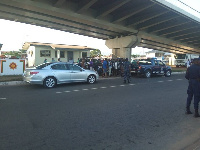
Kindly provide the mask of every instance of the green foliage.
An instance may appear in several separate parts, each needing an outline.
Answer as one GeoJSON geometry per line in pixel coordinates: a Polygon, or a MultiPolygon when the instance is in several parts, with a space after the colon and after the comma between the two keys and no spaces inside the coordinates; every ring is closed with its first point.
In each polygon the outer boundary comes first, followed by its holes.
{"type": "Polygon", "coordinates": [[[130,55],[135,58],[140,57],[140,55],[130,55]]]}
{"type": "Polygon", "coordinates": [[[5,55],[16,56],[14,57],[20,58],[22,53],[20,49],[19,51],[10,51],[5,53],[5,55]]]}
{"type": "Polygon", "coordinates": [[[102,52],[98,49],[90,51],[90,57],[95,57],[102,56],[101,53],[102,52]]]}

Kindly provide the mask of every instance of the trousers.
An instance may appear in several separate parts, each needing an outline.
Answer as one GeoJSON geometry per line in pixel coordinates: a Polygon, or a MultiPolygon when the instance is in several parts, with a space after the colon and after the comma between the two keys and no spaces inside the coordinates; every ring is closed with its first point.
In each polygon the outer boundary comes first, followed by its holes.
{"type": "Polygon", "coordinates": [[[195,79],[190,79],[189,82],[188,90],[189,94],[188,93],[189,98],[188,99],[188,103],[191,103],[192,99],[192,94],[194,97],[194,109],[198,109],[199,108],[200,96],[200,82],[195,79]]]}

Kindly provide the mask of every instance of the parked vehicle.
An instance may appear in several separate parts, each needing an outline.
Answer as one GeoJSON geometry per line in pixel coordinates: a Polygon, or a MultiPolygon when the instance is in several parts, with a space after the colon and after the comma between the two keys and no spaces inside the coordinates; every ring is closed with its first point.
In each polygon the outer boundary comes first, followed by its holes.
{"type": "Polygon", "coordinates": [[[187,60],[189,59],[191,61],[195,58],[199,58],[199,54],[177,54],[175,55],[175,59],[174,63],[176,66],[177,67],[186,67],[187,60]]]}
{"type": "Polygon", "coordinates": [[[133,65],[132,66],[131,73],[134,73],[138,75],[143,75],[147,78],[151,77],[153,75],[165,75],[166,77],[170,77],[171,75],[172,70],[170,66],[165,65],[161,60],[158,60],[154,58],[150,59],[144,59],[137,62],[137,64],[133,65]]]}
{"type": "Polygon", "coordinates": [[[39,84],[43,85],[48,88],[52,88],[59,84],[74,82],[87,82],[91,84],[95,83],[98,80],[99,76],[95,71],[84,69],[78,66],[78,65],[66,63],[67,62],[56,62],[54,63],[44,63],[35,67],[35,68],[26,69],[23,75],[23,77],[24,81],[29,83],[32,84],[39,84]]]}

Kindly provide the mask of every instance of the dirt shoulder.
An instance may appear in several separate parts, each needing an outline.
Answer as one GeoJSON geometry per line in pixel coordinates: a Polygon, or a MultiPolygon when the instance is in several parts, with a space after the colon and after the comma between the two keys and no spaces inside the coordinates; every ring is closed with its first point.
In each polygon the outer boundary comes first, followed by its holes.
{"type": "Polygon", "coordinates": [[[13,81],[23,81],[22,75],[3,75],[5,76],[0,76],[0,82],[4,82],[13,81]]]}

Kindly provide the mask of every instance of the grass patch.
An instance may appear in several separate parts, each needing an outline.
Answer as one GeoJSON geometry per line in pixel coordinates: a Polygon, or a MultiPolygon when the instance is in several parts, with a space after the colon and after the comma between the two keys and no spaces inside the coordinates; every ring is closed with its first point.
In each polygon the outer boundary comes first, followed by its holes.
{"type": "Polygon", "coordinates": [[[178,67],[180,68],[176,67],[172,67],[172,72],[183,72],[187,70],[187,68],[183,67],[178,67]]]}
{"type": "Polygon", "coordinates": [[[0,82],[14,81],[23,81],[23,79],[22,75],[2,75],[4,76],[0,76],[0,82]]]}

